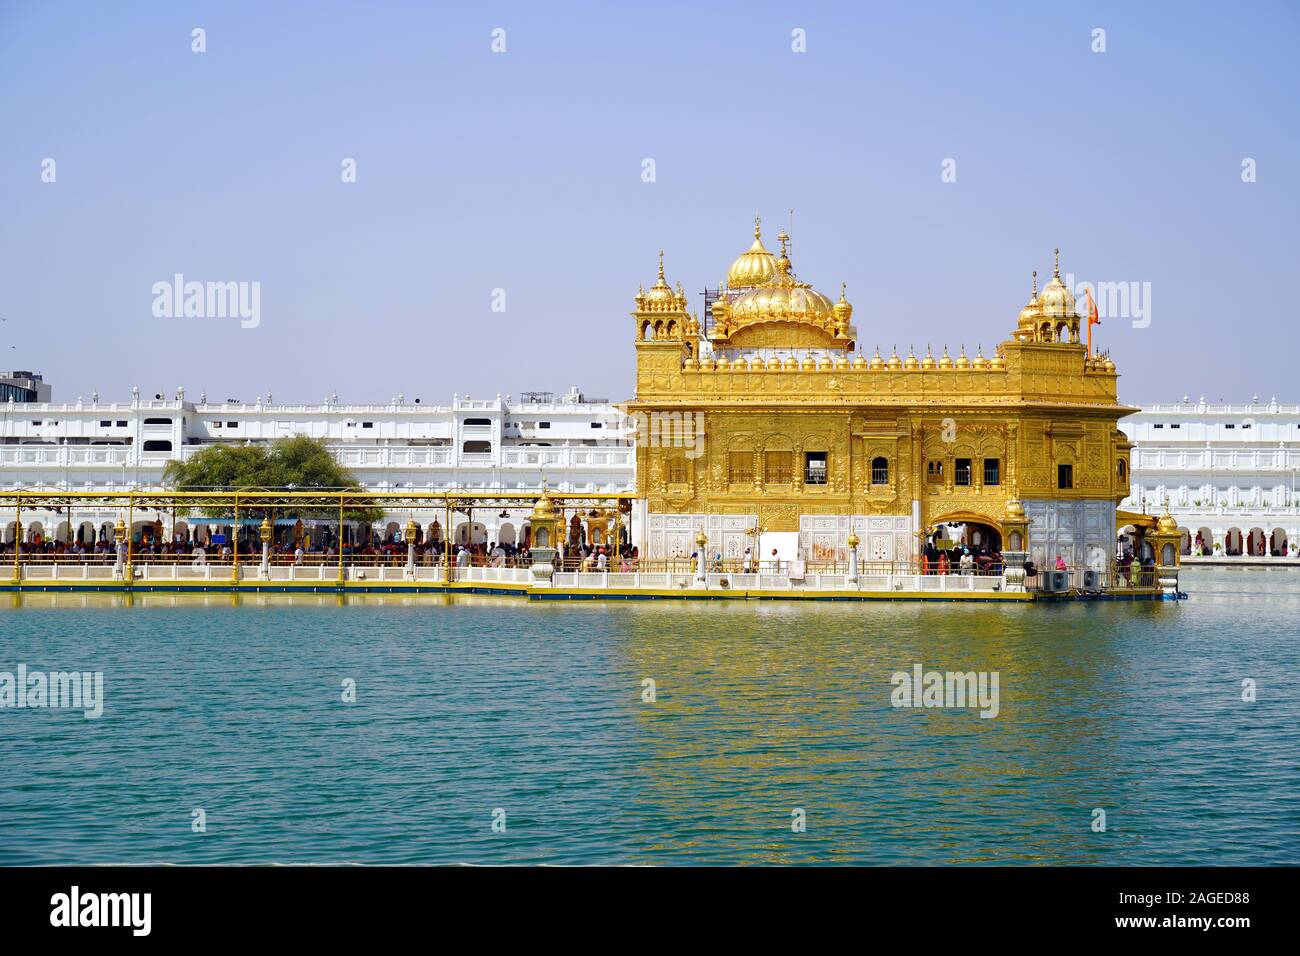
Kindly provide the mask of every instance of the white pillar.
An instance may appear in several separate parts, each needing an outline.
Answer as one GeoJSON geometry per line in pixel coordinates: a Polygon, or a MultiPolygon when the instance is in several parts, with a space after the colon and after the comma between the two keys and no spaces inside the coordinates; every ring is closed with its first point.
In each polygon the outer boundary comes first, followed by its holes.
{"type": "Polygon", "coordinates": [[[262,543],[262,551],[261,564],[259,570],[259,576],[264,580],[270,579],[270,550],[271,546],[269,540],[262,543]]]}

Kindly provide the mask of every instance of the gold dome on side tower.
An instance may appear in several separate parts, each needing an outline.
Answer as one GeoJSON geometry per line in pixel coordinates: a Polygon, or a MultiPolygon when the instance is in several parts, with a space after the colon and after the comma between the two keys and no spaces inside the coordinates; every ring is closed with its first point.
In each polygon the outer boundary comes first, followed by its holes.
{"type": "Polygon", "coordinates": [[[1075,316],[1075,301],[1073,293],[1068,289],[1061,279],[1059,271],[1059,247],[1055,251],[1055,260],[1054,275],[1038,298],[1040,316],[1047,318],[1071,318],[1075,316]]]}
{"type": "Polygon", "coordinates": [[[639,292],[636,298],[638,310],[646,312],[673,312],[684,311],[686,304],[684,292],[679,288],[675,291],[666,282],[663,263],[664,252],[660,250],[657,282],[647,291],[639,292]]]}
{"type": "Polygon", "coordinates": [[[748,250],[740,255],[732,264],[728,272],[726,282],[730,289],[745,289],[762,284],[772,279],[777,273],[777,258],[763,246],[761,239],[761,219],[756,215],[754,229],[754,241],[748,250]]]}
{"type": "Polygon", "coordinates": [[[1041,307],[1037,288],[1036,269],[1032,274],[1032,287],[1031,296],[1027,304],[1020,313],[1018,325],[1022,327],[1033,328],[1041,314],[1041,307]]]}

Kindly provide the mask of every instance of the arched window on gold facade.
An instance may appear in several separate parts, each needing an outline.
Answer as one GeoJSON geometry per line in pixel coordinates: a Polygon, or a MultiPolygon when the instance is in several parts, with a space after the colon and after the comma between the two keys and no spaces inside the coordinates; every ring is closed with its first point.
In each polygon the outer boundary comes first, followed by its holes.
{"type": "Polygon", "coordinates": [[[887,485],[889,482],[889,463],[887,458],[883,456],[876,456],[871,463],[871,485],[887,485]]]}
{"type": "Polygon", "coordinates": [[[728,453],[728,483],[733,484],[749,484],[753,482],[753,475],[754,453],[749,450],[733,450],[728,453]]]}
{"type": "Polygon", "coordinates": [[[768,484],[790,484],[792,480],[792,463],[793,455],[791,451],[775,450],[765,452],[764,480],[768,484]]]}
{"type": "Polygon", "coordinates": [[[675,454],[670,456],[667,463],[668,481],[669,484],[683,484],[687,483],[687,467],[684,455],[680,454],[675,454]]]}

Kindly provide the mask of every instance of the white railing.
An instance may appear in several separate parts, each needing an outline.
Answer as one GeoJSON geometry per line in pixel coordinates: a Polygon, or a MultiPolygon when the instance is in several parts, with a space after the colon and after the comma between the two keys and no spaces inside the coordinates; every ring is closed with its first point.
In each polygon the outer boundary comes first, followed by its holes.
{"type": "MultiPolygon", "coordinates": [[[[855,587],[844,573],[813,573],[800,580],[777,574],[707,573],[704,589],[698,587],[693,574],[677,572],[556,572],[551,579],[555,588],[624,591],[648,590],[705,593],[756,591],[802,593],[904,592],[925,594],[994,592],[1006,589],[1004,579],[996,575],[925,575],[906,573],[862,573],[855,587]]],[[[338,581],[338,565],[272,565],[264,579],[258,561],[234,567],[229,564],[136,564],[133,570],[135,583],[194,582],[230,583],[234,579],[248,584],[265,583],[331,584],[338,581]]],[[[116,581],[114,564],[38,563],[21,566],[21,580],[36,582],[116,581]]],[[[447,580],[446,567],[417,565],[410,577],[404,564],[378,567],[344,567],[344,580],[358,584],[408,582],[438,585],[447,580]]],[[[458,584],[499,584],[528,585],[534,582],[530,567],[452,567],[451,580],[458,584]]]]}
{"type": "MultiPolygon", "coordinates": [[[[1244,404],[1186,402],[1184,403],[1161,403],[1142,406],[1140,414],[1229,414],[1233,415],[1270,414],[1300,414],[1300,404],[1278,404],[1274,405],[1270,402],[1260,402],[1244,404]]],[[[1128,420],[1133,421],[1136,415],[1128,420]]]]}

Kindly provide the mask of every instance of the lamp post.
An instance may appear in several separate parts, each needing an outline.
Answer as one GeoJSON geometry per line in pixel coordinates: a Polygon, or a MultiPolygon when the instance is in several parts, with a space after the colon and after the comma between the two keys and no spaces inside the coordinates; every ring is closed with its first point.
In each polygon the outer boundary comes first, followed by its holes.
{"type": "Polygon", "coordinates": [[[114,572],[114,576],[119,579],[123,578],[127,551],[126,538],[127,533],[125,524],[120,515],[114,526],[114,535],[116,558],[114,572]]]}
{"type": "Polygon", "coordinates": [[[21,512],[21,498],[15,495],[16,502],[15,509],[14,542],[13,573],[13,582],[16,586],[20,579],[20,558],[22,533],[21,512]]]}
{"type": "Polygon", "coordinates": [[[859,568],[858,551],[860,539],[852,528],[847,536],[847,543],[849,550],[849,563],[847,581],[849,585],[856,589],[859,583],[859,568]]]}
{"type": "Polygon", "coordinates": [[[695,538],[697,544],[695,567],[695,572],[693,585],[697,588],[705,588],[707,584],[707,570],[705,549],[708,539],[702,527],[695,538]]]}
{"type": "Polygon", "coordinates": [[[270,550],[273,531],[268,515],[264,517],[259,529],[262,548],[262,558],[259,574],[262,579],[269,580],[270,576],[270,550]]]}
{"type": "Polygon", "coordinates": [[[745,572],[760,573],[762,557],[760,549],[761,536],[768,530],[760,524],[755,524],[753,527],[746,529],[744,533],[751,538],[753,543],[750,549],[750,559],[751,567],[745,568],[745,572]]]}
{"type": "Polygon", "coordinates": [[[407,555],[405,577],[409,580],[415,580],[415,551],[417,527],[412,514],[408,519],[404,529],[407,548],[407,555]]]}

